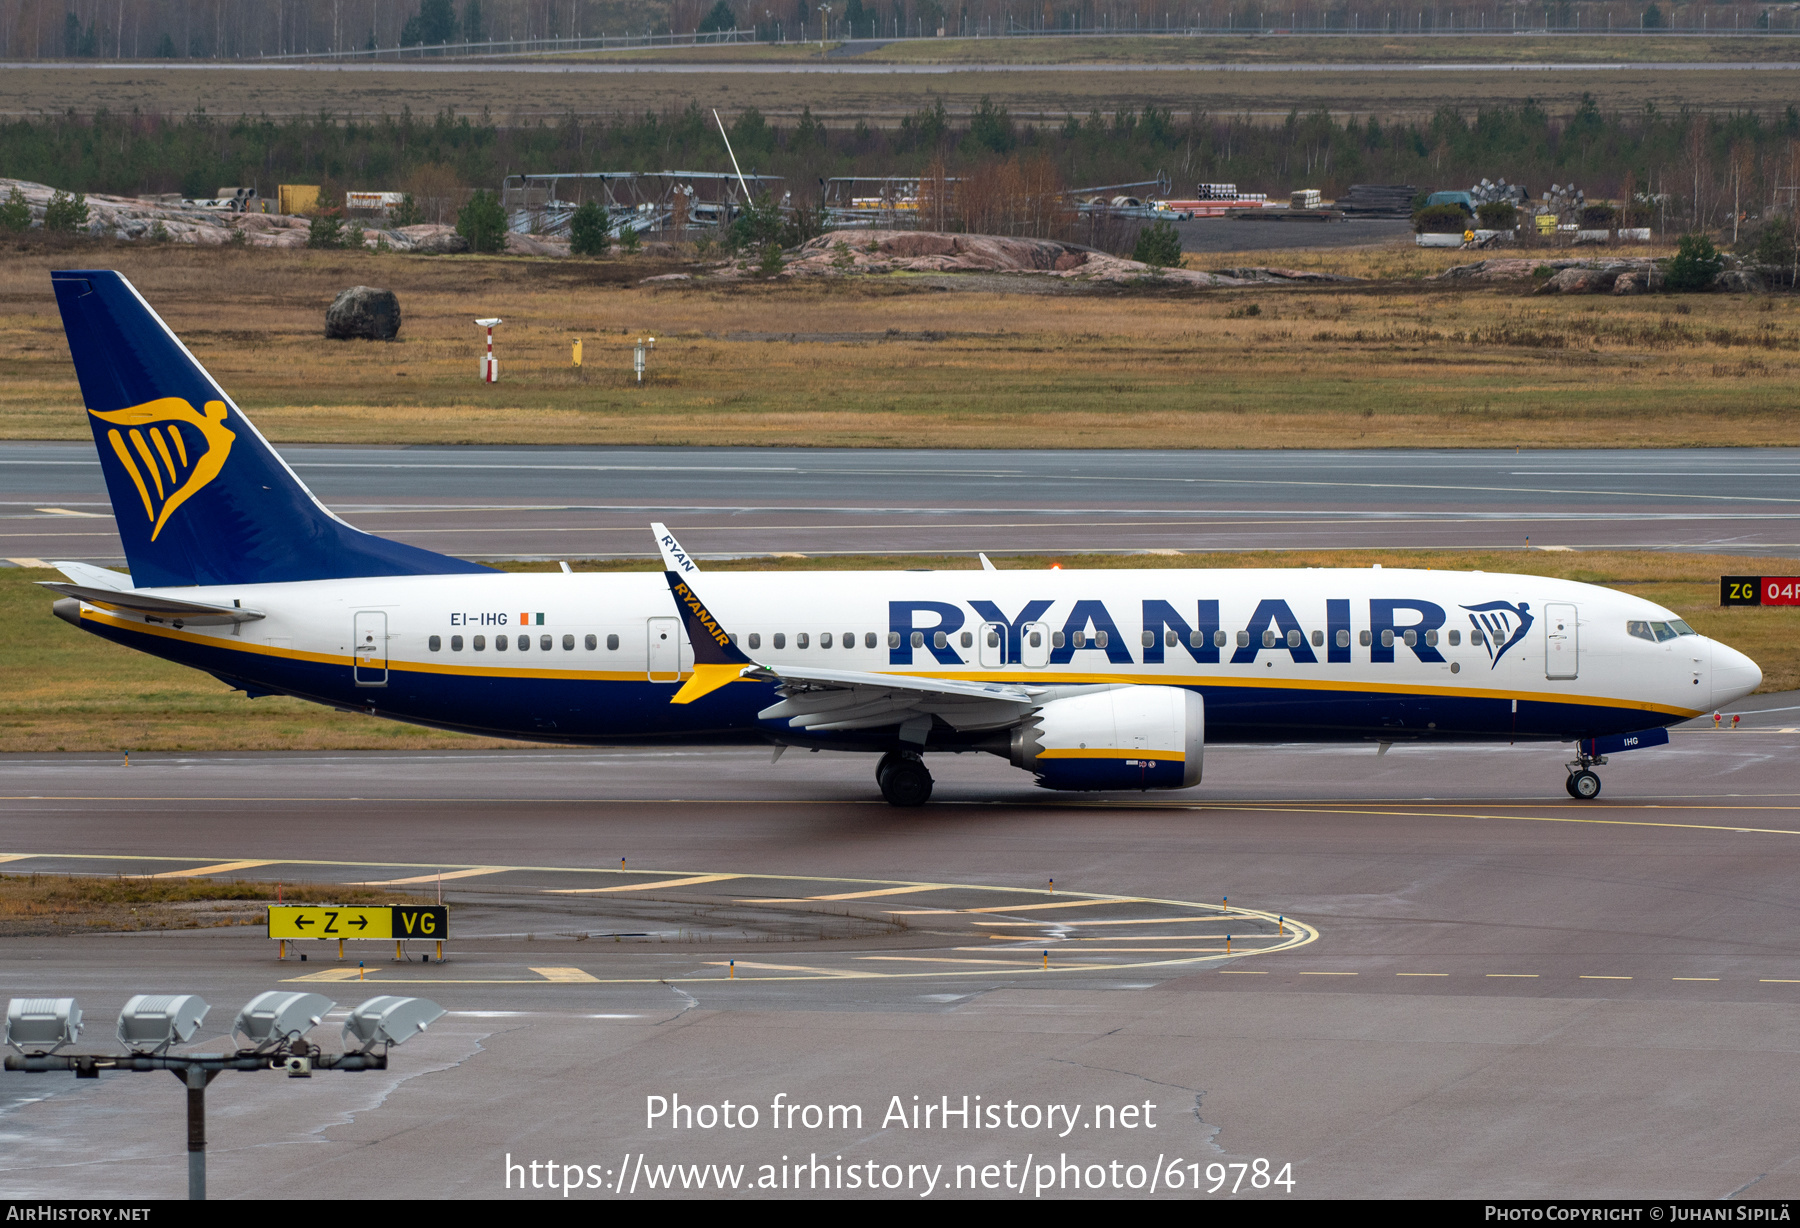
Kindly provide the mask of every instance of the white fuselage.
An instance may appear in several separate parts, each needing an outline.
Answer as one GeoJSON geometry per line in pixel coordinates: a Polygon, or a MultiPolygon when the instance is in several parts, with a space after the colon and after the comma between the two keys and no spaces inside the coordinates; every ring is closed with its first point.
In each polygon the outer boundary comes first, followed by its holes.
{"type": "MultiPolygon", "coordinates": [[[[1381,569],[1181,571],[1117,570],[706,573],[699,577],[714,615],[757,663],[974,680],[1001,680],[1045,687],[1156,684],[1196,689],[1206,697],[1209,741],[1367,738],[1577,738],[1670,724],[1739,698],[1760,684],[1760,671],[1744,654],[1689,632],[1669,610],[1612,589],[1522,575],[1381,569]]],[[[264,618],[231,626],[179,627],[83,607],[83,625],[136,647],[211,671],[256,693],[279,692],[446,728],[568,741],[751,737],[802,740],[755,714],[773,701],[767,683],[736,682],[689,706],[667,703],[694,662],[663,575],[501,572],[155,590],[167,595],[261,612],[264,618]]]]}

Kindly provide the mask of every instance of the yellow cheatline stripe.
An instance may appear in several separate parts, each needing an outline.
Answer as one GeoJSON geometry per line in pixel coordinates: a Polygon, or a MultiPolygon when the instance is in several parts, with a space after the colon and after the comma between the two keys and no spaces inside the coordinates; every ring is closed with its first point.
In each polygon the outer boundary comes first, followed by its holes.
{"type": "Polygon", "coordinates": [[[1176,762],[1185,762],[1185,752],[1175,751],[1117,748],[1094,748],[1056,749],[1039,750],[1037,757],[1041,759],[1105,759],[1128,758],[1176,762]]]}
{"type": "Polygon", "coordinates": [[[656,889],[681,887],[740,878],[746,876],[734,874],[708,874],[650,882],[634,883],[608,887],[577,889],[547,889],[545,893],[554,894],[592,894],[630,892],[656,889]]]}
{"type": "Polygon", "coordinates": [[[547,982],[560,983],[582,983],[595,982],[599,979],[577,967],[531,967],[531,971],[543,977],[547,982]]]}
{"type": "MultiPolygon", "coordinates": [[[[1417,686],[1389,683],[1288,680],[1225,676],[1160,677],[1155,675],[1081,674],[1047,676],[1036,671],[1014,678],[986,674],[908,673],[882,670],[903,678],[1050,683],[1163,685],[1226,688],[1253,688],[1387,694],[1420,698],[1461,697],[1504,699],[1628,709],[1692,719],[1704,710],[1615,698],[1568,694],[1417,686]]],[[[431,662],[390,658],[390,668],[396,671],[472,677],[514,677],[532,679],[623,681],[648,681],[647,674],[637,671],[562,670],[550,669],[523,671],[501,667],[442,665],[431,662]]],[[[351,657],[254,644],[222,636],[203,635],[128,621],[99,618],[124,630],[205,644],[232,651],[326,664],[350,664],[351,657]]],[[[1140,757],[1173,758],[1161,752],[1136,752],[1140,757]]],[[[666,686],[693,678],[691,673],[660,683],[666,686]]],[[[100,617],[84,611],[84,617],[100,617]]]]}
{"type": "MultiPolygon", "coordinates": [[[[347,666],[353,663],[351,655],[319,653],[249,642],[233,637],[201,634],[193,630],[151,625],[115,617],[84,608],[81,616],[133,633],[203,645],[225,651],[304,662],[347,666]]],[[[529,680],[646,681],[648,676],[641,671],[538,669],[526,670],[504,667],[454,666],[389,658],[391,671],[487,678],[514,678],[529,680]]]]}
{"type": "Polygon", "coordinates": [[[262,860],[246,860],[227,862],[186,869],[141,876],[154,879],[166,879],[196,877],[230,872],[284,863],[279,859],[264,859],[262,860]]]}
{"type": "Polygon", "coordinates": [[[741,679],[747,666],[732,664],[696,664],[689,678],[670,699],[671,704],[689,704],[731,683],[741,679]]]}
{"type": "Polygon", "coordinates": [[[1035,669],[1002,673],[939,671],[905,673],[901,676],[977,682],[1055,684],[1099,684],[1127,682],[1144,685],[1156,685],[1393,694],[1402,696],[1486,698],[1624,708],[1689,717],[1700,715],[1705,709],[1656,704],[1644,701],[1553,692],[1414,685],[1399,683],[1271,678],[1230,675],[1174,675],[1099,673],[1054,673],[1035,669]]]}
{"type": "Polygon", "coordinates": [[[459,870],[386,880],[375,880],[349,883],[348,885],[377,887],[382,886],[399,886],[467,878],[507,872],[506,867],[481,867],[471,869],[459,870]]]}

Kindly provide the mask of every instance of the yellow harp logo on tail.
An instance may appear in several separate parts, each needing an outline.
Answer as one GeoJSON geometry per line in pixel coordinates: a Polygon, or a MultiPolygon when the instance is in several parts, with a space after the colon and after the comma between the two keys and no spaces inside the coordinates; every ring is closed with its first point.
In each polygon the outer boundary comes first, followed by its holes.
{"type": "Polygon", "coordinates": [[[91,415],[114,426],[107,433],[108,443],[134,484],[153,527],[150,540],[154,541],[175,510],[214,479],[222,471],[236,434],[223,425],[228,410],[222,401],[207,401],[202,414],[183,398],[161,398],[141,405],[108,412],[89,410],[91,415]]]}

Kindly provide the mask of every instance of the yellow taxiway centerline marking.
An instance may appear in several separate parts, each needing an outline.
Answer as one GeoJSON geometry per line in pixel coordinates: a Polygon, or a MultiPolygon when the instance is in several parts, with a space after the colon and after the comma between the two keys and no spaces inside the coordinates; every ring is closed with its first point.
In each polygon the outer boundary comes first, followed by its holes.
{"type": "Polygon", "coordinates": [[[745,876],[736,874],[702,874],[690,877],[621,885],[609,887],[578,889],[546,889],[545,894],[589,894],[616,893],[681,887],[740,878],[745,876]]]}
{"type": "Polygon", "coordinates": [[[1582,974],[1578,979],[1599,979],[1622,980],[1629,980],[1634,978],[1630,976],[1596,975],[1582,974]]]}
{"type": "Polygon", "coordinates": [[[16,861],[31,859],[37,855],[25,854],[0,854],[0,863],[6,863],[16,861]]]}
{"type": "Polygon", "coordinates": [[[935,885],[913,885],[852,892],[848,893],[821,895],[805,898],[815,901],[833,901],[850,900],[915,893],[944,889],[935,885]]]}
{"type": "Polygon", "coordinates": [[[1447,977],[1451,974],[1435,973],[1405,972],[1395,973],[1396,976],[1407,977],[1447,977]]]}
{"type": "Polygon", "coordinates": [[[386,886],[413,885],[438,881],[458,879],[508,872],[508,867],[481,867],[387,880],[376,880],[350,883],[346,885],[379,887],[386,886]]]}
{"type": "MultiPolygon", "coordinates": [[[[1037,961],[1020,961],[939,957],[867,956],[859,956],[858,959],[873,961],[989,965],[1032,968],[1041,967],[1037,961]]],[[[1063,971],[1072,968],[1086,968],[1116,970],[1117,965],[1061,965],[1063,971]]]]}
{"type": "Polygon", "coordinates": [[[1125,904],[1141,902],[1129,897],[1106,897],[1095,899],[1080,899],[1050,903],[996,906],[962,909],[888,910],[889,915],[935,915],[1005,913],[1091,906],[1107,904],[1125,904]]]}
{"type": "Polygon", "coordinates": [[[1540,974],[1483,974],[1488,978],[1493,978],[1532,979],[1538,979],[1540,974]]]}
{"type": "Polygon", "coordinates": [[[361,980],[366,969],[358,968],[330,968],[319,972],[300,975],[286,980],[293,982],[300,981],[309,982],[335,982],[361,980]]]}
{"type": "Polygon", "coordinates": [[[1672,977],[1672,981],[1718,982],[1721,978],[1716,977],[1672,977]]]}
{"type": "MultiPolygon", "coordinates": [[[[1225,948],[1221,946],[1200,948],[1188,947],[1107,947],[1089,947],[1077,948],[1081,954],[1098,953],[1140,953],[1144,954],[1167,953],[1207,953],[1224,952],[1225,948]]],[[[952,950],[964,951],[993,950],[995,948],[975,947],[956,947],[952,950]]],[[[1038,950],[1043,948],[1035,946],[1031,947],[1008,948],[1023,951],[1038,950]]]]}
{"type": "Polygon", "coordinates": [[[225,873],[284,863],[278,859],[266,859],[262,860],[246,860],[227,862],[175,871],[139,876],[152,879],[168,879],[194,877],[225,873]]]}
{"type": "Polygon", "coordinates": [[[1218,969],[1221,974],[1244,975],[1268,975],[1268,971],[1260,970],[1218,969]]]}
{"type": "Polygon", "coordinates": [[[1356,972],[1311,971],[1301,971],[1297,975],[1326,976],[1355,976],[1360,974],[1356,972]]]}
{"type": "MultiPolygon", "coordinates": [[[[875,974],[867,973],[856,970],[840,970],[808,966],[784,965],[736,960],[734,965],[738,968],[760,969],[764,970],[811,973],[820,978],[867,978],[875,974]]],[[[707,966],[725,968],[731,966],[728,961],[707,961],[707,966]]]]}
{"type": "Polygon", "coordinates": [[[1800,984],[1800,979],[1762,978],[1759,983],[1789,983],[1800,984]]]}
{"type": "Polygon", "coordinates": [[[579,968],[573,967],[530,967],[531,971],[543,977],[547,982],[560,983],[568,983],[597,982],[599,979],[579,968]]]}

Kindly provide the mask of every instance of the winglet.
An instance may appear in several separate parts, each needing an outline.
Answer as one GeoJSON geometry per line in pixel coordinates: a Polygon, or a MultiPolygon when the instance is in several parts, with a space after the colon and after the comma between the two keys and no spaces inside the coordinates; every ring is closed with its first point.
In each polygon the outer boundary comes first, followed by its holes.
{"type": "Polygon", "coordinates": [[[688,583],[672,569],[664,573],[695,654],[693,674],[671,699],[672,703],[683,704],[690,703],[740,678],[757,664],[740,651],[688,583]]]}
{"type": "Polygon", "coordinates": [[[699,570],[697,563],[680,545],[663,523],[653,521],[651,528],[657,542],[666,571],[690,575],[698,574],[699,570]]]}

